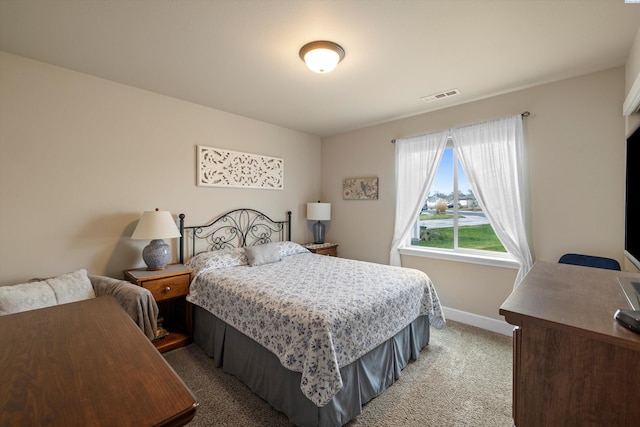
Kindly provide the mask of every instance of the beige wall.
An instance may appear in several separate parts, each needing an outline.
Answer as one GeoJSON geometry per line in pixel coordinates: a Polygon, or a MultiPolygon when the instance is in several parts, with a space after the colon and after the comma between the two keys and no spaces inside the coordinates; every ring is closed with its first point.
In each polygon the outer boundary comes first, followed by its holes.
{"type": "Polygon", "coordinates": [[[284,219],[286,210],[293,210],[293,240],[308,241],[312,235],[305,219],[305,202],[319,199],[321,140],[317,137],[182,101],[20,57],[0,52],[0,285],[15,283],[34,277],[49,276],[85,267],[92,273],[121,277],[123,269],[144,266],[139,253],[147,242],[134,241],[129,238],[142,211],[157,208],[187,215],[187,224],[202,223],[231,208],[254,207],[277,219],[284,219]],[[196,148],[198,144],[283,158],[285,175],[284,191],[196,187],[196,148]]]}
{"type": "MultiPolygon", "coordinates": [[[[625,65],[625,100],[630,94],[633,85],[640,80],[640,28],[639,28],[625,65]]],[[[640,114],[636,113],[626,117],[626,125],[625,127],[627,135],[637,128],[640,123],[640,114]]]]}
{"type": "Polygon", "coordinates": [[[640,27],[637,32],[631,49],[625,65],[625,96],[629,94],[633,85],[640,76],[640,27]]]}
{"type": "MultiPolygon", "coordinates": [[[[48,276],[84,267],[93,273],[119,277],[123,269],[142,266],[140,252],[145,243],[128,239],[142,210],[157,208],[186,213],[188,224],[203,222],[230,208],[253,206],[279,219],[288,208],[294,211],[294,241],[310,241],[310,227],[304,219],[306,202],[319,199],[332,202],[332,219],[327,225],[327,240],[338,243],[341,256],[387,264],[394,219],[394,139],[530,111],[533,115],[525,120],[530,176],[530,228],[535,259],[554,261],[564,252],[576,251],[622,259],[623,227],[625,121],[620,113],[625,94],[625,71],[622,67],[374,126],[324,139],[279,127],[0,52],[0,286],[39,276],[48,276]],[[195,147],[199,144],[280,157],[285,159],[285,191],[206,188],[195,186],[195,147]],[[343,178],[378,176],[380,198],[376,201],[343,201],[341,189],[343,178]]],[[[497,309],[512,289],[516,270],[405,256],[404,265],[425,270],[433,279],[444,304],[451,308],[498,319],[497,309]]]]}
{"type": "MultiPolygon", "coordinates": [[[[532,115],[524,121],[528,157],[531,242],[535,259],[555,262],[564,252],[578,252],[611,257],[623,262],[624,190],[624,157],[625,123],[621,112],[625,91],[624,67],[605,71],[490,98],[351,132],[324,139],[322,145],[322,199],[332,203],[332,219],[327,231],[327,240],[338,243],[341,256],[384,263],[388,263],[394,216],[394,146],[391,139],[411,136],[530,111],[532,115]],[[341,184],[344,177],[379,176],[380,194],[378,201],[347,201],[342,199],[341,184]]],[[[512,289],[516,270],[407,256],[403,256],[403,264],[423,270],[431,275],[444,306],[499,320],[498,309],[512,289]]]]}

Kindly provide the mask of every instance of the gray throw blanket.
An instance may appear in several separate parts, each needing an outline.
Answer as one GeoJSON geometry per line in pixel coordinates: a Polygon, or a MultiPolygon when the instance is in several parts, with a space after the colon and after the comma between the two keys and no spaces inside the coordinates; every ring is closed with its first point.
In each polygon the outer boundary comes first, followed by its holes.
{"type": "Polygon", "coordinates": [[[157,327],[157,320],[159,311],[155,300],[149,290],[122,280],[102,276],[88,275],[95,291],[96,297],[105,296],[111,296],[115,298],[122,307],[150,340],[154,340],[157,327]]]}

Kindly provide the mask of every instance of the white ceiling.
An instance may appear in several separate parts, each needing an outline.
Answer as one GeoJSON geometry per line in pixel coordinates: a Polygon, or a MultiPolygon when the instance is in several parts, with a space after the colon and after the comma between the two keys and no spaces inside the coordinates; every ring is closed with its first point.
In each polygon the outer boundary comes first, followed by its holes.
{"type": "Polygon", "coordinates": [[[624,65],[640,23],[640,4],[626,4],[621,0],[235,0],[0,0],[0,46],[1,50],[300,131],[325,136],[552,81],[624,65]],[[297,55],[301,46],[310,41],[324,39],[337,42],[346,50],[346,57],[332,73],[321,75],[310,72],[297,55]],[[456,88],[462,94],[427,104],[421,97],[456,88]]]}

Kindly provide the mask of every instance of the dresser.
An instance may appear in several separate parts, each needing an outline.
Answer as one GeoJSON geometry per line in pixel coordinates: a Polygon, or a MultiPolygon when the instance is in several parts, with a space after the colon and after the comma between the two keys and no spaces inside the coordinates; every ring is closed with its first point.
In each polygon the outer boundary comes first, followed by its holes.
{"type": "Polygon", "coordinates": [[[182,426],[193,420],[199,401],[113,297],[105,296],[0,317],[0,334],[3,338],[0,355],[0,426],[182,426]]]}
{"type": "Polygon", "coordinates": [[[513,416],[516,427],[541,426],[623,426],[640,425],[640,335],[626,329],[613,318],[617,308],[631,308],[617,279],[621,275],[640,278],[638,274],[539,261],[502,305],[499,311],[514,327],[513,416]]]}

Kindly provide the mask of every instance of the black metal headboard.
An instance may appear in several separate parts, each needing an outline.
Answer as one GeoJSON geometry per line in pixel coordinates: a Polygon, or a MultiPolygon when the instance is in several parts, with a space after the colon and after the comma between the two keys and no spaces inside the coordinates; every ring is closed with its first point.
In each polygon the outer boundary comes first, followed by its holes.
{"type": "Polygon", "coordinates": [[[287,211],[287,219],[283,221],[275,221],[266,215],[254,209],[236,209],[221,215],[209,224],[197,226],[184,226],[185,214],[179,214],[179,223],[181,235],[179,245],[179,263],[184,263],[185,237],[189,238],[192,256],[196,255],[196,241],[203,241],[207,251],[249,246],[268,243],[274,241],[291,240],[291,211],[287,211]],[[185,236],[186,231],[189,235],[185,236]]]}

